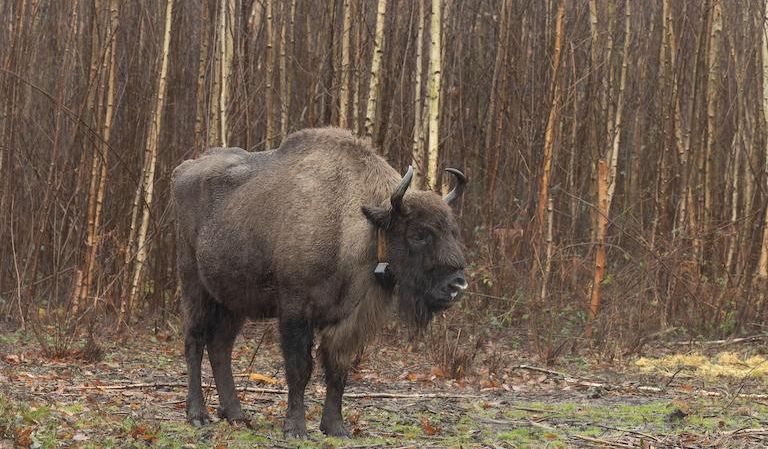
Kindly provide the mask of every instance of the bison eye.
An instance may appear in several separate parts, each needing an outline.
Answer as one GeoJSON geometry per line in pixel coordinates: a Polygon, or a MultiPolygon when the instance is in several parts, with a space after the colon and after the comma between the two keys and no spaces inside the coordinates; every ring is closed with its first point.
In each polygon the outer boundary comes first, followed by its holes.
{"type": "Polygon", "coordinates": [[[426,245],[432,240],[432,234],[429,230],[422,228],[414,228],[409,232],[408,239],[412,246],[419,247],[426,245]]]}

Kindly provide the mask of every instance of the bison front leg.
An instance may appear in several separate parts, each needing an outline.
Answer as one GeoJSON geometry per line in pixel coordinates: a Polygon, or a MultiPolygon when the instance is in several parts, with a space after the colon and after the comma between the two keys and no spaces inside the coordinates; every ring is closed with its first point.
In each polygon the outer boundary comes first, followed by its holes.
{"type": "Polygon", "coordinates": [[[341,412],[342,408],[342,399],[346,383],[349,364],[339,359],[339,354],[335,354],[331,351],[323,344],[320,349],[321,356],[325,371],[325,378],[327,388],[320,428],[326,435],[340,437],[349,437],[349,433],[344,426],[341,412]]]}
{"type": "Polygon", "coordinates": [[[311,376],[313,362],[311,353],[313,341],[313,328],[309,321],[301,319],[283,319],[280,322],[281,344],[285,362],[286,379],[288,384],[288,403],[284,427],[284,432],[287,437],[307,438],[305,416],[304,395],[306,386],[311,376]]]}

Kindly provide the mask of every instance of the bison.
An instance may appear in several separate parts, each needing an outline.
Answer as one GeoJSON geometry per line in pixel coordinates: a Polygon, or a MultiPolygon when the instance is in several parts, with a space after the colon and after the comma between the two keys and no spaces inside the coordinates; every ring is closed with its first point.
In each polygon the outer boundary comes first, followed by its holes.
{"type": "Polygon", "coordinates": [[[184,319],[184,349],[188,373],[187,420],[195,426],[209,422],[201,388],[201,364],[206,347],[219,397],[218,416],[231,422],[246,420],[236,393],[231,368],[232,345],[245,320],[277,317],[288,388],[288,402],[284,428],[286,436],[306,437],[304,392],[313,368],[312,350],[315,331],[320,339],[318,353],[324,367],[327,390],[319,429],[331,436],[347,436],[340,409],[348,371],[357,353],[386,319],[391,306],[398,303],[399,315],[418,326],[426,326],[433,314],[450,306],[467,286],[464,275],[465,259],[457,222],[450,206],[461,194],[467,179],[456,169],[447,169],[456,177],[456,187],[443,199],[432,191],[407,191],[413,175],[411,168],[403,178],[364,141],[339,128],[301,130],[288,136],[277,150],[250,153],[240,148],[209,149],[199,159],[184,161],[173,171],[172,187],[178,226],[178,270],[181,282],[184,319]]]}

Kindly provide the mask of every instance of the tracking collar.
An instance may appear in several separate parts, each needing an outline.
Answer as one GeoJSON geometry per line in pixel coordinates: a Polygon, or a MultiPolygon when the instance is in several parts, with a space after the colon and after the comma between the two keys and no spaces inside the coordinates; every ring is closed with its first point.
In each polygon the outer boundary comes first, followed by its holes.
{"type": "Polygon", "coordinates": [[[386,241],[384,229],[379,227],[377,230],[377,264],[374,270],[374,274],[379,284],[386,290],[392,290],[397,282],[394,275],[389,267],[389,263],[386,261],[387,257],[386,241]]]}

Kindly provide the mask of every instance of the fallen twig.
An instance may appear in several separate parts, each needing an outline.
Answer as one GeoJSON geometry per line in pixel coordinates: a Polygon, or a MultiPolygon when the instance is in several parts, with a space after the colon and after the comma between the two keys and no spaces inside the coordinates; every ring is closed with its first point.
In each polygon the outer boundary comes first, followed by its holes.
{"type": "Polygon", "coordinates": [[[571,437],[581,440],[597,444],[604,446],[609,446],[613,447],[634,449],[638,446],[618,442],[590,437],[582,435],[575,434],[571,437]]]}
{"type": "Polygon", "coordinates": [[[741,429],[735,429],[737,430],[723,432],[723,434],[728,435],[734,436],[739,435],[763,435],[768,437],[768,428],[743,428],[741,429]]]}
{"type": "Polygon", "coordinates": [[[130,389],[153,388],[187,387],[187,383],[134,383],[132,384],[104,385],[88,385],[68,386],[64,387],[64,390],[89,390],[93,389],[98,390],[121,390],[130,389]]]}
{"type": "Polygon", "coordinates": [[[705,341],[696,341],[694,340],[669,342],[666,344],[674,346],[697,345],[714,346],[759,341],[759,340],[768,339],[768,334],[758,334],[758,335],[736,338],[705,341]]]}
{"type": "MultiPolygon", "coordinates": [[[[539,372],[554,376],[567,383],[587,388],[597,388],[615,391],[653,393],[665,393],[671,390],[667,388],[640,385],[638,386],[630,385],[624,385],[595,382],[577,378],[564,373],[543,368],[527,365],[518,365],[512,369],[518,369],[539,372]]],[[[727,397],[731,395],[719,392],[700,389],[699,390],[673,389],[676,393],[710,397],[727,397]]],[[[732,397],[752,399],[755,400],[764,399],[768,399],[768,394],[746,393],[738,393],[732,397]]]]}
{"type": "Polygon", "coordinates": [[[656,442],[660,441],[658,438],[652,435],[634,430],[616,427],[606,425],[594,422],[590,424],[609,430],[612,430],[620,432],[627,433],[641,437],[649,439],[656,442]]]}

